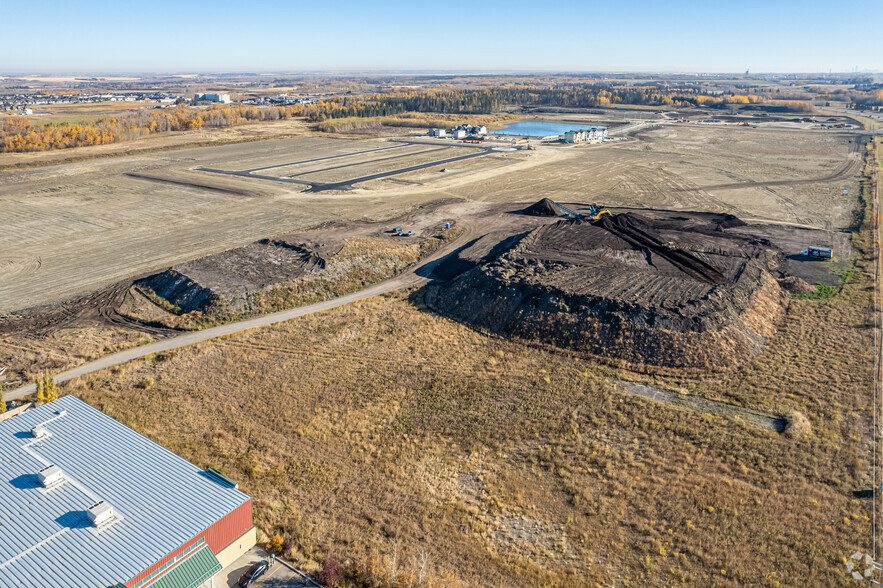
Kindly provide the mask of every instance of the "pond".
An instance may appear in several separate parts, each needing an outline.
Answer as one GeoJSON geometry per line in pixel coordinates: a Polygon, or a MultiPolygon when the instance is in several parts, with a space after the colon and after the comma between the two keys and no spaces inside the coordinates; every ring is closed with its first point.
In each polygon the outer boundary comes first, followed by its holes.
{"type": "Polygon", "coordinates": [[[563,135],[566,131],[597,129],[602,129],[605,127],[575,123],[559,123],[535,121],[527,121],[509,124],[505,128],[497,130],[490,131],[490,134],[529,137],[543,137],[563,135]]]}

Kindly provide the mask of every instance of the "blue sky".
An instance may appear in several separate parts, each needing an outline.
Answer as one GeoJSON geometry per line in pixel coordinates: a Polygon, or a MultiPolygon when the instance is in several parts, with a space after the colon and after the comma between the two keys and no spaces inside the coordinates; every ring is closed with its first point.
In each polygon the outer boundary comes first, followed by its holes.
{"type": "Polygon", "coordinates": [[[883,70],[883,1],[853,3],[848,9],[833,1],[654,2],[634,1],[427,1],[374,0],[325,2],[241,1],[198,2],[157,0],[148,2],[94,0],[38,1],[9,7],[0,52],[0,73],[117,72],[187,72],[343,70],[694,71],[751,72],[883,70]]]}

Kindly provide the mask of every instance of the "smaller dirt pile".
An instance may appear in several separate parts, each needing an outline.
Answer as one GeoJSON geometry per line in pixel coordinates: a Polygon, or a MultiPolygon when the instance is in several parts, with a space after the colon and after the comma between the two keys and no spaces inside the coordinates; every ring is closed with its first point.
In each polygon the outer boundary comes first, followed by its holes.
{"type": "Polygon", "coordinates": [[[564,206],[548,198],[547,197],[522,210],[522,214],[530,216],[561,217],[573,218],[579,216],[578,214],[564,206]]]}
{"type": "Polygon", "coordinates": [[[279,240],[265,239],[248,245],[181,264],[143,280],[141,284],[150,288],[159,296],[186,312],[203,309],[222,299],[236,308],[244,302],[247,295],[287,280],[291,280],[325,267],[325,261],[314,252],[302,246],[279,240]]]}

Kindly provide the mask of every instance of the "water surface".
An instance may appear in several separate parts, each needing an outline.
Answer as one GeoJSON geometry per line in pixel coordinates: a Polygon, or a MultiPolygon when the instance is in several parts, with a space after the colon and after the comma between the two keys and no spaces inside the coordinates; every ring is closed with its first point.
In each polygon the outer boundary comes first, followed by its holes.
{"type": "Polygon", "coordinates": [[[606,127],[574,123],[559,123],[535,121],[525,121],[509,124],[501,130],[490,131],[490,134],[501,135],[531,137],[544,137],[562,135],[568,131],[598,129],[602,129],[606,127]]]}

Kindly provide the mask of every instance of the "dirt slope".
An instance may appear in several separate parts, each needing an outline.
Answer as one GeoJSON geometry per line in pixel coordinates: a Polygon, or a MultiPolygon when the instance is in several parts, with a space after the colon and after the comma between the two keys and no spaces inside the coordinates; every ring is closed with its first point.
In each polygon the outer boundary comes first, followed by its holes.
{"type": "Polygon", "coordinates": [[[473,267],[467,269],[470,251],[459,252],[457,260],[448,262],[450,274],[456,263],[466,271],[448,283],[431,287],[426,302],[435,310],[486,331],[566,348],[634,366],[713,369],[731,369],[761,352],[783,315],[787,298],[770,272],[782,258],[767,242],[726,233],[726,227],[742,224],[731,216],[681,213],[653,218],[625,212],[596,221],[564,220],[531,231],[507,246],[491,248],[484,242],[474,243],[488,254],[471,256],[473,267]]]}

